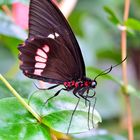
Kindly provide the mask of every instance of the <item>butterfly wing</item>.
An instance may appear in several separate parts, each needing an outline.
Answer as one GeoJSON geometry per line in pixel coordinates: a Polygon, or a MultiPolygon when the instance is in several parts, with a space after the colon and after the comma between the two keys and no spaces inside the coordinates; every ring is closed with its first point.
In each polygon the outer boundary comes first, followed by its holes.
{"type": "Polygon", "coordinates": [[[24,45],[20,45],[19,49],[21,53],[19,57],[22,63],[20,67],[23,70],[24,74],[30,77],[46,81],[51,81],[51,79],[55,80],[56,81],[68,81],[73,79],[77,79],[81,78],[85,76],[85,65],[83,59],[82,54],[76,39],[69,25],[63,15],[57,7],[49,0],[31,0],[30,2],[29,19],[29,38],[24,45]],[[46,54],[47,58],[44,59],[44,65],[39,65],[37,59],[36,59],[39,53],[39,50],[44,52],[46,54]],[[45,52],[43,49],[45,45],[49,48],[50,52],[45,52]]]}
{"type": "Polygon", "coordinates": [[[81,76],[85,75],[85,66],[81,52],[77,41],[68,23],[63,15],[56,5],[54,4],[49,0],[31,0],[30,6],[29,21],[29,37],[37,35],[48,37],[50,35],[56,33],[60,34],[60,35],[64,40],[67,44],[67,46],[73,55],[73,56],[77,62],[77,63],[79,66],[81,72],[81,76]]]}
{"type": "Polygon", "coordinates": [[[71,80],[73,80],[73,78],[78,79],[80,74],[78,70],[77,72],[77,67],[76,63],[74,59],[71,55],[71,53],[67,47],[66,48],[65,44],[62,44],[60,40],[58,41],[55,40],[51,38],[37,37],[36,38],[28,39],[26,40],[25,44],[20,45],[19,48],[20,52],[19,59],[20,59],[22,63],[21,63],[20,67],[23,71],[24,74],[29,77],[39,79],[45,81],[52,82],[54,81],[59,83],[71,80]],[[73,75],[74,77],[71,76],[73,75]]]}

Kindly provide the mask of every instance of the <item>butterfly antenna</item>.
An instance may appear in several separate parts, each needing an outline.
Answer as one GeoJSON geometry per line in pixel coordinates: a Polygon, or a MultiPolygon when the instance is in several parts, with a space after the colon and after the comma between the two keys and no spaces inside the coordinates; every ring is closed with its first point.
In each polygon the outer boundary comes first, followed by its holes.
{"type": "Polygon", "coordinates": [[[121,62],[113,66],[111,64],[110,68],[108,68],[103,71],[94,78],[95,81],[97,78],[97,77],[108,74],[110,71],[111,73],[111,70],[124,62],[127,58],[126,56],[121,62]]]}

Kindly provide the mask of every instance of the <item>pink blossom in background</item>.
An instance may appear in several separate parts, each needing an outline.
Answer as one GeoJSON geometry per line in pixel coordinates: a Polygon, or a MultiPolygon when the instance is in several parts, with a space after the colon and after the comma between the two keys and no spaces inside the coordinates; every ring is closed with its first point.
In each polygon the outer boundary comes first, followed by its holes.
{"type": "MultiPolygon", "coordinates": [[[[17,25],[24,29],[28,29],[28,19],[29,7],[26,5],[19,2],[14,2],[12,5],[12,13],[14,21],[17,25]]],[[[55,0],[51,0],[58,6],[59,6],[59,3],[55,0]]]]}
{"type": "Polygon", "coordinates": [[[14,21],[14,22],[22,28],[24,29],[28,29],[28,17],[29,7],[26,5],[19,2],[14,2],[12,5],[12,13],[14,21]]]}

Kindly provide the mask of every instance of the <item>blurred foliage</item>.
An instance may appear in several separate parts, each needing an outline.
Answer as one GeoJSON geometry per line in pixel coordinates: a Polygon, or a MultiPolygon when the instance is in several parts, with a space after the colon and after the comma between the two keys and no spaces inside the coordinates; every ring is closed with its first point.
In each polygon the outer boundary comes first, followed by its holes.
{"type": "MultiPolygon", "coordinates": [[[[88,0],[88,2],[84,0],[79,0],[76,7],[72,13],[69,18],[69,22],[72,28],[75,33],[81,48],[86,65],[87,75],[93,79],[100,73],[111,66],[120,63],[120,32],[118,28],[118,24],[122,25],[124,3],[120,0],[116,1],[112,0],[102,1],[92,0],[88,0]]],[[[98,85],[96,90],[97,102],[95,107],[100,113],[104,122],[98,126],[100,128],[94,131],[71,136],[73,139],[78,140],[86,139],[88,140],[92,139],[99,140],[126,140],[126,124],[122,122],[124,122],[125,111],[124,109],[125,107],[123,99],[120,93],[122,84],[121,81],[121,65],[112,70],[110,74],[104,76],[100,76],[97,80],[98,85]]],[[[13,79],[8,79],[12,85],[24,98],[28,98],[29,94],[33,93],[36,89],[33,85],[32,81],[26,79],[26,81],[24,80],[25,78],[19,69],[17,69],[18,59],[18,52],[17,48],[18,44],[23,42],[23,41],[27,36],[27,31],[26,31],[15,24],[11,17],[10,17],[0,8],[0,72],[8,78],[12,78],[13,79]]],[[[140,14],[139,10],[140,2],[139,0],[131,1],[130,18],[123,24],[125,24],[129,33],[128,36],[128,78],[130,82],[129,88],[129,93],[134,96],[132,98],[133,116],[135,140],[139,140],[140,123],[139,116],[140,112],[138,108],[140,105],[138,98],[140,97],[140,90],[134,87],[139,87],[139,82],[137,78],[140,74],[140,70],[135,70],[140,68],[140,63],[139,65],[140,60],[136,58],[140,55],[138,52],[137,56],[133,48],[138,48],[137,53],[140,46],[140,14]]],[[[0,82],[0,102],[5,108],[0,108],[1,112],[6,113],[6,108],[10,108],[9,110],[15,111],[17,113],[15,108],[12,108],[12,106],[24,111],[17,115],[23,115],[20,121],[25,118],[27,114],[29,120],[24,120],[30,122],[35,121],[35,119],[12,98],[5,98],[11,96],[9,92],[5,86],[0,82]],[[9,102],[9,100],[14,100],[13,102],[9,102]],[[7,106],[11,104],[11,106],[7,106]]],[[[37,130],[40,130],[41,135],[42,139],[46,136],[50,140],[50,135],[43,132],[49,127],[40,125],[36,125],[36,129],[34,125],[31,124],[30,126],[24,125],[25,129],[35,135],[37,130]],[[31,132],[32,128],[35,130],[31,132]]],[[[36,109],[42,101],[42,97],[44,97],[44,94],[39,95],[38,91],[30,102],[36,109]]],[[[21,2],[28,5],[28,0],[0,0],[0,5],[7,4],[9,8],[11,8],[11,4],[16,1],[17,2],[21,2]]],[[[17,124],[10,127],[13,131],[15,135],[19,132],[19,129],[12,129],[18,126],[21,130],[17,120],[18,116],[15,119],[14,116],[11,117],[12,112],[9,119],[13,121],[17,121],[17,124]]],[[[66,103],[68,102],[61,98],[62,94],[57,100],[49,104],[51,109],[56,109],[54,105],[62,102],[66,103]]],[[[12,137],[12,134],[8,135],[9,137],[5,136],[4,133],[7,134],[6,129],[3,129],[1,124],[0,131],[0,137],[7,139],[12,137]]],[[[60,122],[66,127],[60,117],[54,119],[54,121],[60,122]],[[56,119],[60,119],[59,121],[56,119]]],[[[72,102],[70,103],[75,105],[75,99],[67,99],[72,102]]],[[[55,124],[51,118],[49,126],[55,124]]],[[[67,112],[63,114],[63,109],[61,114],[64,115],[62,118],[66,117],[67,112]]],[[[57,131],[63,128],[62,127],[54,126],[52,127],[58,127],[57,131]]],[[[46,99],[49,94],[46,94],[44,100],[46,99]]],[[[0,115],[3,119],[4,114],[0,115]]],[[[27,137],[30,135],[27,133],[27,137]]],[[[63,108],[59,108],[60,110],[63,108]]],[[[63,132],[64,128],[61,132],[63,132]]]]}
{"type": "Polygon", "coordinates": [[[0,0],[0,5],[10,5],[14,3],[15,2],[20,2],[24,4],[29,4],[29,1],[27,0],[0,0]]]}
{"type": "Polygon", "coordinates": [[[104,7],[104,9],[108,14],[109,15],[108,19],[113,23],[116,25],[122,23],[120,21],[112,10],[108,7],[104,7]]]}

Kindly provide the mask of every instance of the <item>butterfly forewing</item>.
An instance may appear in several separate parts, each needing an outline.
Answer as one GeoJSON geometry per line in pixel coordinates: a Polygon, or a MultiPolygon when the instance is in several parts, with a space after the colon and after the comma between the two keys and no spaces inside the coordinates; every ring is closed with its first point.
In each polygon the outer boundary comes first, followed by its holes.
{"type": "Polygon", "coordinates": [[[79,79],[85,76],[85,67],[83,59],[80,48],[74,35],[71,29],[66,20],[58,8],[49,0],[31,0],[30,2],[29,19],[29,37],[25,42],[25,44],[19,46],[20,54],[21,65],[20,67],[23,71],[26,76],[46,81],[54,80],[57,81],[69,81],[75,79],[79,79]]]}

